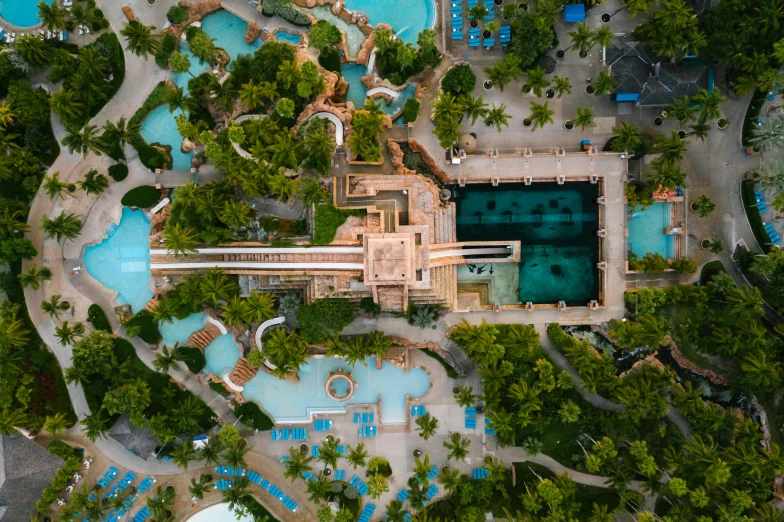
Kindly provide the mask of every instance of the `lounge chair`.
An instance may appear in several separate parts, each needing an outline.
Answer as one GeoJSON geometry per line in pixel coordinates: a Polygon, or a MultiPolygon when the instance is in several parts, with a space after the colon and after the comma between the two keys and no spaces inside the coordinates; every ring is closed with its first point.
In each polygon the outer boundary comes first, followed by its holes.
{"type": "Polygon", "coordinates": [[[354,415],[354,422],[356,425],[359,421],[359,413],[355,412],[354,415]]]}

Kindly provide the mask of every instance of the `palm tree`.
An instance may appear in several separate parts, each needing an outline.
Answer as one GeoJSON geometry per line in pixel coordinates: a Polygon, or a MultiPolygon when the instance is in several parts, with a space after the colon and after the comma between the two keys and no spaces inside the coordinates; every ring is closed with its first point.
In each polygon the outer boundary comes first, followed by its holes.
{"type": "Polygon", "coordinates": [[[383,358],[391,346],[392,344],[392,340],[379,331],[374,331],[369,334],[365,340],[365,347],[367,352],[371,354],[375,354],[377,358],[383,358]]]}
{"type": "Polygon", "coordinates": [[[498,108],[494,103],[492,108],[488,111],[484,121],[486,125],[496,128],[499,133],[502,131],[502,127],[508,127],[509,125],[508,121],[512,117],[506,111],[506,104],[502,104],[498,108]]]}
{"type": "Polygon", "coordinates": [[[318,179],[313,177],[301,179],[298,192],[302,196],[303,202],[307,207],[318,204],[326,200],[328,196],[326,192],[322,187],[318,179]]]}
{"type": "Polygon", "coordinates": [[[96,440],[100,438],[105,438],[109,428],[108,423],[108,419],[102,417],[101,413],[99,411],[98,413],[86,416],[80,423],[84,426],[83,430],[85,435],[91,442],[95,443],[96,440]]]}
{"type": "Polygon", "coordinates": [[[0,435],[7,436],[11,436],[17,434],[16,428],[18,427],[23,428],[27,426],[28,420],[28,414],[22,409],[11,410],[6,407],[0,413],[0,435]]]}
{"type": "Polygon", "coordinates": [[[68,426],[68,422],[65,413],[61,412],[57,412],[54,416],[47,415],[45,419],[43,427],[52,437],[56,437],[60,433],[65,430],[68,426]]]}
{"type": "MultiPolygon", "coordinates": [[[[485,73],[488,75],[488,79],[494,84],[499,86],[502,93],[505,87],[510,81],[519,79],[521,71],[520,67],[521,61],[517,56],[510,54],[505,56],[503,60],[494,62],[492,66],[484,69],[485,73]]],[[[465,96],[470,96],[467,92],[465,96]]]]}
{"type": "Polygon", "coordinates": [[[597,96],[600,96],[611,93],[615,88],[617,83],[613,74],[602,71],[599,74],[595,83],[591,84],[591,86],[594,90],[594,94],[597,96]]]}
{"type": "Polygon", "coordinates": [[[488,413],[486,417],[490,422],[489,426],[495,429],[499,443],[506,444],[513,440],[514,432],[513,415],[502,408],[488,413]]]}
{"type": "Polygon", "coordinates": [[[544,70],[537,65],[536,67],[527,71],[527,76],[521,92],[526,92],[533,91],[537,97],[541,97],[543,89],[547,88],[550,82],[546,79],[544,70]]]}
{"type": "Polygon", "coordinates": [[[100,173],[96,169],[91,169],[85,174],[84,178],[80,183],[80,187],[88,194],[101,194],[109,185],[108,179],[105,175],[100,173]]]}
{"type": "Polygon", "coordinates": [[[666,110],[682,125],[686,122],[692,120],[698,110],[697,104],[692,101],[690,97],[685,96],[674,101],[672,104],[664,106],[666,110]]]}
{"type": "Polygon", "coordinates": [[[743,372],[743,378],[753,386],[766,390],[770,390],[781,381],[781,372],[780,363],[773,361],[766,361],[767,356],[764,351],[758,349],[743,357],[740,364],[741,369],[743,372]]]}
{"type": "MultiPolygon", "coordinates": [[[[104,132],[104,139],[111,143],[116,143],[120,149],[124,148],[127,142],[128,137],[139,133],[141,129],[141,124],[137,122],[132,123],[125,120],[127,119],[123,115],[116,123],[112,123],[108,119],[105,123],[103,128],[104,132]]],[[[181,187],[178,191],[185,187],[181,187]]]]}
{"type": "Polygon", "coordinates": [[[435,311],[429,306],[424,306],[420,307],[416,307],[411,316],[411,323],[421,329],[425,329],[431,327],[434,323],[434,317],[435,311]]]}
{"type": "Polygon", "coordinates": [[[28,272],[26,273],[19,274],[18,277],[23,288],[30,286],[35,290],[38,290],[42,281],[49,280],[51,279],[51,272],[47,267],[43,266],[39,268],[35,265],[33,265],[28,268],[28,272]]]}
{"type": "Polygon", "coordinates": [[[456,402],[462,407],[466,408],[474,405],[477,397],[473,393],[473,388],[467,385],[463,385],[458,387],[458,391],[455,395],[456,402]]]}
{"type": "Polygon", "coordinates": [[[175,446],[171,453],[172,460],[177,466],[187,470],[190,462],[191,461],[196,459],[197,453],[196,449],[192,440],[188,439],[183,443],[175,446]]]}
{"type": "Polygon", "coordinates": [[[174,318],[175,318],[179,308],[177,301],[172,298],[163,298],[157,301],[157,305],[150,312],[153,318],[158,324],[165,323],[172,324],[174,318]]]}
{"type": "Polygon", "coordinates": [[[174,226],[167,226],[164,230],[163,235],[164,243],[169,253],[175,255],[187,254],[196,252],[195,247],[198,243],[196,232],[193,228],[189,227],[182,228],[179,223],[175,223],[174,226]]]}
{"type": "Polygon", "coordinates": [[[652,164],[654,170],[643,173],[644,177],[652,187],[660,187],[672,190],[679,186],[681,186],[685,183],[686,175],[678,166],[657,161],[652,164]]]}
{"type": "Polygon", "coordinates": [[[556,75],[553,78],[552,90],[559,99],[564,95],[571,94],[572,90],[572,86],[570,81],[568,77],[563,77],[556,75]]]}
{"type": "Polygon", "coordinates": [[[18,319],[0,319],[0,346],[4,346],[6,349],[21,348],[25,346],[29,339],[29,331],[24,329],[22,321],[18,319]]]}
{"type": "Polygon", "coordinates": [[[249,82],[243,85],[240,90],[240,100],[247,106],[248,110],[252,111],[259,107],[264,105],[264,99],[262,86],[254,83],[252,79],[249,82]]]}
{"type": "Polygon", "coordinates": [[[231,294],[235,293],[235,287],[230,279],[219,269],[208,269],[202,281],[202,285],[203,299],[215,305],[220,301],[228,298],[231,294]]]}
{"type": "Polygon", "coordinates": [[[355,469],[359,467],[365,467],[367,459],[369,455],[365,448],[364,443],[360,443],[353,447],[348,445],[348,454],[347,459],[349,464],[355,469]]]}
{"type": "Polygon", "coordinates": [[[225,448],[225,447],[221,439],[216,436],[209,436],[206,444],[201,449],[201,457],[205,462],[208,465],[218,464],[221,459],[221,454],[225,448]]]}
{"type": "Polygon", "coordinates": [[[198,429],[199,425],[199,420],[202,416],[204,412],[203,403],[193,395],[189,395],[185,400],[179,403],[177,407],[172,409],[172,413],[178,427],[184,432],[194,429],[198,429]]]}
{"type": "Polygon", "coordinates": [[[686,144],[680,137],[677,131],[672,131],[670,137],[661,136],[657,136],[655,142],[655,150],[661,155],[660,159],[665,162],[672,164],[679,163],[687,149],[686,144]]]}
{"type": "Polygon", "coordinates": [[[67,10],[56,3],[57,2],[48,3],[44,0],[41,0],[36,6],[38,10],[38,17],[41,21],[43,26],[47,28],[50,31],[58,31],[64,29],[66,25],[66,19],[68,14],[67,10]]]}
{"type": "Polygon", "coordinates": [[[287,202],[298,192],[298,183],[294,180],[290,179],[282,173],[279,173],[274,175],[270,181],[270,190],[277,196],[280,201],[287,202]]]}
{"type": "Polygon", "coordinates": [[[370,497],[374,499],[378,499],[385,493],[389,491],[389,487],[387,479],[383,475],[379,473],[373,473],[369,478],[367,482],[368,492],[370,497]]]}
{"type": "Polygon", "coordinates": [[[777,117],[771,117],[763,118],[757,128],[753,130],[753,137],[749,141],[763,150],[769,150],[781,148],[784,144],[784,116],[780,115],[777,117]]]}
{"type": "Polygon", "coordinates": [[[70,303],[67,301],[60,301],[61,296],[57,294],[50,295],[49,301],[43,301],[40,308],[52,318],[56,318],[60,311],[67,311],[70,307],[70,303]]]}
{"type": "Polygon", "coordinates": [[[758,182],[763,191],[773,194],[777,194],[784,191],[784,164],[780,163],[765,163],[759,170],[759,175],[758,182]]]}
{"type": "Polygon", "coordinates": [[[545,101],[544,104],[539,104],[532,101],[530,102],[531,114],[527,120],[533,123],[532,131],[535,131],[539,127],[543,127],[548,123],[552,124],[554,122],[553,117],[555,111],[549,108],[549,102],[545,101]]]}
{"type": "Polygon", "coordinates": [[[3,100],[5,101],[0,102],[0,126],[6,128],[10,126],[17,117],[16,113],[14,112],[8,100],[3,100]]]}
{"type": "Polygon", "coordinates": [[[225,457],[226,463],[231,466],[238,467],[242,467],[247,466],[244,456],[251,450],[247,445],[247,441],[243,439],[239,439],[230,445],[227,449],[225,457]]]}
{"type": "Polygon", "coordinates": [[[188,55],[175,50],[169,57],[168,63],[171,70],[176,73],[182,73],[187,72],[192,78],[196,78],[190,71],[191,65],[191,61],[188,55]]]}
{"type": "Polygon", "coordinates": [[[414,472],[414,476],[420,483],[428,481],[427,475],[432,471],[432,465],[428,455],[427,454],[421,459],[415,456],[415,463],[413,471],[414,472]]]}
{"type": "Polygon", "coordinates": [[[50,104],[52,110],[59,118],[65,122],[70,122],[77,121],[83,114],[85,106],[80,100],[80,97],[75,89],[67,89],[63,86],[59,91],[52,94],[50,104]]]}
{"type": "Polygon", "coordinates": [[[571,38],[571,45],[565,50],[568,51],[571,47],[576,47],[581,58],[585,58],[595,42],[594,35],[591,31],[586,23],[582,22],[577,24],[577,31],[568,32],[568,34],[571,38]]]}
{"type": "Polygon", "coordinates": [[[70,127],[66,127],[66,131],[67,135],[62,139],[62,144],[66,146],[71,154],[75,151],[79,153],[84,157],[91,152],[96,155],[100,156],[102,143],[97,133],[98,128],[94,125],[85,124],[85,126],[81,129],[70,127]]]}
{"type": "Polygon", "coordinates": [[[338,447],[340,444],[340,438],[332,437],[325,440],[320,449],[317,457],[317,460],[324,463],[325,467],[329,467],[336,468],[338,459],[343,456],[342,452],[338,451],[338,447]]]}
{"type": "Polygon", "coordinates": [[[148,56],[156,53],[159,48],[159,42],[152,32],[155,27],[151,26],[146,26],[135,20],[130,20],[120,32],[127,42],[127,48],[132,52],[138,56],[143,56],[146,60],[148,56]]]}
{"type": "Polygon", "coordinates": [[[721,104],[727,102],[726,98],[722,96],[719,88],[715,87],[709,94],[706,89],[702,89],[695,98],[694,102],[701,106],[700,113],[700,119],[707,121],[717,119],[721,117],[720,108],[721,104]]]}
{"type": "Polygon", "coordinates": [[[639,345],[637,334],[637,325],[631,321],[627,320],[620,321],[615,320],[610,323],[610,336],[617,345],[623,348],[631,348],[639,345]]]}
{"type": "Polygon", "coordinates": [[[244,302],[243,311],[243,317],[246,323],[250,324],[259,323],[275,316],[275,297],[271,294],[267,293],[261,294],[254,290],[244,302]]]}
{"type": "Polygon", "coordinates": [[[478,3],[478,4],[468,10],[468,16],[471,21],[475,21],[483,20],[490,12],[482,3],[478,3]]]}
{"type": "Polygon", "coordinates": [[[175,356],[173,351],[169,349],[166,345],[163,345],[160,351],[156,352],[156,357],[153,363],[154,367],[159,371],[165,374],[168,374],[170,369],[174,369],[175,371],[179,371],[180,367],[175,356]]]}
{"type": "Polygon", "coordinates": [[[323,501],[328,499],[328,497],[332,490],[330,480],[320,472],[316,479],[307,482],[307,491],[310,495],[308,500],[318,505],[323,501]]]}
{"type": "Polygon", "coordinates": [[[165,90],[165,101],[168,107],[169,112],[173,113],[176,111],[186,112],[191,110],[196,104],[195,100],[188,94],[184,92],[183,87],[176,87],[165,90]]]}
{"type": "Polygon", "coordinates": [[[211,476],[206,474],[201,474],[198,481],[198,483],[195,478],[191,478],[191,486],[189,486],[189,491],[193,496],[194,499],[199,500],[203,500],[204,494],[210,491],[209,483],[212,481],[211,476]]]}
{"type": "Polygon", "coordinates": [[[428,440],[431,436],[435,434],[439,424],[438,419],[433,417],[429,412],[422,416],[417,417],[416,422],[417,427],[416,429],[424,440],[428,440]]]}
{"type": "Polygon", "coordinates": [[[450,451],[447,457],[450,461],[452,459],[464,462],[469,453],[468,448],[471,443],[470,439],[461,437],[459,433],[455,432],[449,436],[449,440],[442,443],[444,447],[450,450],[450,451]]]}
{"type": "Polygon", "coordinates": [[[298,448],[291,447],[289,450],[289,457],[283,461],[285,469],[283,477],[291,479],[292,483],[296,479],[302,479],[305,472],[309,472],[313,469],[310,464],[313,460],[313,457],[309,456],[298,448]]]}
{"type": "Polygon", "coordinates": [[[461,475],[459,470],[455,468],[447,466],[442,469],[438,477],[445,490],[452,493],[456,490],[460,482],[461,475]]]}
{"type": "MultiPolygon", "coordinates": [[[[159,485],[156,489],[154,493],[150,494],[147,500],[147,505],[156,519],[164,519],[167,515],[167,513],[174,502],[176,493],[173,487],[169,486],[165,489],[159,485]]],[[[243,476],[240,480],[244,479],[243,476]]]]}
{"type": "Polygon", "coordinates": [[[467,94],[462,99],[462,104],[464,109],[464,113],[466,117],[471,119],[471,125],[475,124],[477,119],[487,117],[488,106],[484,101],[483,94],[476,98],[469,94],[467,94]]]}
{"type": "Polygon", "coordinates": [[[357,362],[363,363],[363,366],[367,366],[366,358],[368,355],[368,351],[362,338],[357,337],[349,340],[344,343],[344,356],[346,361],[350,366],[354,367],[357,362]]]}
{"type": "Polygon", "coordinates": [[[757,287],[749,287],[744,286],[733,289],[727,297],[727,300],[730,305],[732,314],[737,317],[749,318],[760,317],[763,312],[763,306],[764,302],[761,293],[757,287]]]}
{"type": "Polygon", "coordinates": [[[655,349],[664,344],[665,338],[670,332],[669,324],[664,320],[647,314],[640,317],[637,323],[636,339],[641,344],[655,349]]]}
{"type": "Polygon", "coordinates": [[[59,177],[60,171],[52,173],[50,176],[45,177],[41,185],[41,187],[48,196],[50,200],[61,199],[65,199],[63,193],[69,195],[76,189],[74,185],[60,181],[59,177]]]}
{"type": "Polygon", "coordinates": [[[606,47],[610,46],[615,35],[609,28],[603,26],[592,34],[592,41],[593,45],[597,44],[601,47],[606,47]]]}
{"type": "Polygon", "coordinates": [[[580,127],[583,132],[586,127],[593,124],[593,109],[589,107],[577,107],[576,111],[577,115],[576,119],[574,121],[575,125],[580,127]]]}
{"type": "Polygon", "coordinates": [[[388,503],[386,507],[386,511],[384,516],[384,520],[388,522],[403,522],[408,512],[403,509],[403,502],[397,499],[394,499],[388,503]]]}
{"type": "Polygon", "coordinates": [[[254,215],[252,208],[244,201],[232,198],[227,200],[224,204],[224,208],[220,214],[220,220],[230,228],[236,230],[246,227],[249,225],[254,215]]]}
{"type": "Polygon", "coordinates": [[[709,133],[710,128],[706,121],[700,119],[694,124],[690,126],[691,132],[687,133],[687,136],[695,136],[704,142],[709,133]]]}
{"type": "Polygon", "coordinates": [[[618,126],[614,127],[613,131],[616,135],[613,144],[613,151],[618,152],[626,152],[633,155],[642,144],[642,136],[639,127],[632,122],[623,122],[618,126]]]}
{"type": "Polygon", "coordinates": [[[55,336],[62,345],[74,344],[77,338],[83,336],[85,329],[83,323],[79,322],[72,325],[69,325],[68,321],[64,321],[61,325],[55,328],[55,336]]]}

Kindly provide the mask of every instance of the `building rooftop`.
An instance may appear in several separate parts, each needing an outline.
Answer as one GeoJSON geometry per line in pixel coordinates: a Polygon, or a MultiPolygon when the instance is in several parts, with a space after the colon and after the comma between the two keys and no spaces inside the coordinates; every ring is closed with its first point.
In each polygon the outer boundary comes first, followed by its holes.
{"type": "Polygon", "coordinates": [[[139,427],[130,422],[130,415],[126,414],[118,418],[114,425],[110,430],[109,435],[134,454],[145,460],[153,453],[156,447],[160,445],[158,439],[151,433],[149,429],[139,427]]]}
{"type": "Polygon", "coordinates": [[[365,237],[365,284],[369,285],[380,284],[405,284],[414,280],[415,274],[414,257],[414,241],[413,234],[379,234],[365,237]]]}
{"type": "Polygon", "coordinates": [[[11,436],[0,436],[0,521],[7,522],[15,522],[30,519],[35,512],[35,504],[41,496],[43,490],[50,486],[57,470],[64,465],[64,461],[59,457],[50,453],[46,449],[35,442],[21,435],[11,436]]]}

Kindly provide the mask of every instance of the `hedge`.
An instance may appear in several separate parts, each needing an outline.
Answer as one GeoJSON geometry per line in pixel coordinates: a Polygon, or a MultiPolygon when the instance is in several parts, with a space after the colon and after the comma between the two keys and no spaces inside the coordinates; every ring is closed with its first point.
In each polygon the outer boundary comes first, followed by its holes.
{"type": "Polygon", "coordinates": [[[234,413],[246,426],[262,431],[266,431],[272,429],[274,425],[272,420],[263,412],[261,410],[258,405],[252,402],[246,402],[235,408],[234,413]]]}
{"type": "Polygon", "coordinates": [[[408,123],[416,121],[420,107],[420,102],[412,98],[407,100],[404,106],[403,115],[403,119],[405,123],[408,123]]]}
{"type": "Polygon", "coordinates": [[[752,180],[743,180],[741,183],[741,190],[743,206],[751,228],[757,242],[765,254],[769,253],[771,240],[763,225],[761,216],[756,205],[755,184],[752,180]]]}
{"type": "Polygon", "coordinates": [[[126,179],[129,171],[127,165],[123,163],[117,163],[119,164],[111,165],[108,169],[108,173],[115,181],[120,182],[126,179]]]}
{"type": "Polygon", "coordinates": [[[306,27],[311,27],[311,21],[309,17],[303,13],[297,10],[288,4],[283,4],[278,0],[264,0],[262,6],[262,15],[269,17],[278,16],[287,21],[297,26],[306,27]]]}
{"type": "Polygon", "coordinates": [[[174,351],[175,358],[185,363],[191,373],[196,374],[200,373],[206,365],[206,359],[201,349],[193,347],[179,346],[174,351]]]}
{"type": "Polygon", "coordinates": [[[327,70],[334,72],[340,73],[341,69],[341,60],[339,52],[330,47],[321,50],[318,60],[319,64],[327,70]]]}
{"type": "Polygon", "coordinates": [[[141,208],[150,208],[154,206],[160,201],[161,195],[161,190],[153,186],[148,185],[144,185],[135,188],[127,192],[123,197],[121,201],[122,205],[125,206],[141,208]]]}
{"type": "Polygon", "coordinates": [[[141,329],[138,336],[144,341],[149,344],[156,344],[160,341],[162,337],[160,333],[156,322],[151,314],[145,310],[142,310],[125,323],[126,328],[130,326],[139,326],[141,329]]]}
{"type": "Polygon", "coordinates": [[[314,216],[315,226],[313,244],[318,245],[328,245],[333,241],[337,230],[346,221],[349,216],[365,216],[366,210],[355,210],[339,209],[330,204],[323,204],[316,207],[315,218],[314,216]]]}
{"type": "Polygon", "coordinates": [[[80,469],[82,461],[80,454],[74,451],[69,455],[62,447],[54,446],[51,448],[47,447],[51,453],[59,456],[65,460],[64,466],[58,469],[50,486],[42,492],[41,498],[36,502],[36,510],[40,513],[44,513],[48,511],[53,503],[60,497],[60,494],[70,482],[74,474],[80,469]]]}
{"type": "Polygon", "coordinates": [[[100,306],[96,304],[92,304],[88,309],[88,319],[95,328],[97,330],[101,330],[107,332],[112,333],[112,327],[105,313],[100,306]]]}
{"type": "Polygon", "coordinates": [[[759,115],[766,98],[766,93],[756,89],[753,95],[743,121],[742,136],[742,144],[745,148],[751,145],[750,139],[753,137],[753,131],[756,127],[755,120],[759,115]]]}
{"type": "MultiPolygon", "coordinates": [[[[164,168],[169,160],[168,155],[149,145],[144,139],[139,132],[128,135],[127,141],[137,150],[140,160],[145,167],[152,170],[164,168]]],[[[166,93],[169,88],[165,82],[160,82],[153,90],[143,104],[129,120],[128,126],[140,124],[149,113],[165,103],[166,99],[166,93]]]]}

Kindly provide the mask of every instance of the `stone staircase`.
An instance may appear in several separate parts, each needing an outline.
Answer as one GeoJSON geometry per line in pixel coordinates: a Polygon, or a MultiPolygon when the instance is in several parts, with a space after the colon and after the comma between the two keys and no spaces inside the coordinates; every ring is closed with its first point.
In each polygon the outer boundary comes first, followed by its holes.
{"type": "MultiPolygon", "coordinates": [[[[452,307],[453,303],[456,284],[456,266],[442,266],[438,267],[430,267],[430,289],[409,289],[409,302],[414,305],[419,306],[452,307]]],[[[456,235],[455,208],[454,202],[436,211],[434,218],[433,235],[432,239],[433,244],[452,243],[457,241],[456,235]]]]}
{"type": "Polygon", "coordinates": [[[241,386],[255,377],[258,372],[258,368],[254,368],[250,366],[245,358],[241,357],[231,373],[229,378],[235,385],[241,386]]]}
{"type": "Polygon", "coordinates": [[[404,288],[401,286],[382,286],[378,288],[378,301],[382,311],[398,312],[404,310],[405,299],[404,298],[404,288]]]}
{"type": "Polygon", "coordinates": [[[204,349],[216,338],[221,335],[221,332],[216,325],[207,322],[207,325],[202,329],[192,334],[188,339],[188,345],[194,347],[204,349]]]}

